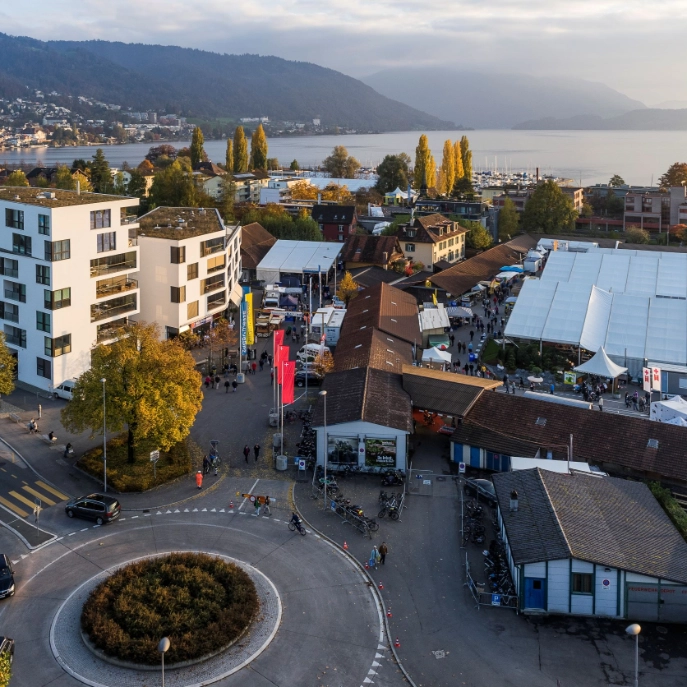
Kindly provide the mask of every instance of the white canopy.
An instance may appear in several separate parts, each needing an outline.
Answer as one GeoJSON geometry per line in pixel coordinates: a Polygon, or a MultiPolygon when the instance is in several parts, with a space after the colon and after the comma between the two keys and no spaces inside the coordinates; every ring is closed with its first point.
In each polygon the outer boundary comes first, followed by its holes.
{"type": "Polygon", "coordinates": [[[651,403],[650,412],[650,419],[662,422],[671,422],[671,424],[679,424],[671,421],[677,418],[683,419],[687,419],[687,402],[680,396],[675,396],[669,400],[660,401],[651,403]]]}
{"type": "Polygon", "coordinates": [[[606,353],[603,347],[600,347],[596,354],[589,360],[578,367],[574,368],[575,371],[607,378],[615,379],[627,371],[627,367],[622,367],[611,360],[606,353]]]}
{"type": "Polygon", "coordinates": [[[666,421],[666,424],[670,424],[679,426],[683,427],[687,427],[687,421],[680,417],[675,417],[671,419],[666,421]]]}
{"type": "Polygon", "coordinates": [[[423,350],[422,361],[425,362],[450,363],[452,362],[452,357],[450,353],[446,351],[442,351],[437,348],[438,347],[434,347],[429,349],[423,350]]]}

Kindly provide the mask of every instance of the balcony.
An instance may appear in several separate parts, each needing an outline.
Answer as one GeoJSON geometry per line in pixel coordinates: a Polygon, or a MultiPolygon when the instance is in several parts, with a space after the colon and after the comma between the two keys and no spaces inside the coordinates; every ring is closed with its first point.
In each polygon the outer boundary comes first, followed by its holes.
{"type": "Polygon", "coordinates": [[[225,305],[227,301],[226,296],[226,291],[212,295],[207,298],[207,311],[209,311],[225,305]]]}
{"type": "Polygon", "coordinates": [[[96,297],[101,298],[129,291],[138,288],[138,280],[128,277],[117,277],[96,282],[96,297]]]}
{"type": "Polygon", "coordinates": [[[137,294],[130,295],[117,298],[97,304],[91,305],[91,322],[95,322],[133,311],[137,309],[137,294]]]}
{"type": "Polygon", "coordinates": [[[222,272],[222,274],[201,281],[201,286],[200,290],[202,295],[212,292],[225,287],[225,276],[222,272]]]}
{"type": "Polygon", "coordinates": [[[121,334],[121,333],[128,324],[128,318],[124,317],[106,324],[100,325],[97,328],[97,342],[101,343],[102,342],[118,338],[121,334]]]}
{"type": "Polygon", "coordinates": [[[20,291],[4,288],[4,294],[5,298],[16,301],[24,303],[26,302],[26,293],[20,291]]]}
{"type": "Polygon", "coordinates": [[[91,278],[113,273],[137,268],[137,252],[127,252],[127,253],[119,254],[96,259],[90,261],[90,274],[91,278]]]}

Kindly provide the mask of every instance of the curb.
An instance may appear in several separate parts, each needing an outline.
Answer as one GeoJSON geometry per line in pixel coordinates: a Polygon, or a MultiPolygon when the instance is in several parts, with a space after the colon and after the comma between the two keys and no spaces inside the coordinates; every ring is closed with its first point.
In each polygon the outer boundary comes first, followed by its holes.
{"type": "MultiPolygon", "coordinates": [[[[52,543],[57,539],[57,535],[40,527],[35,528],[44,533],[50,535],[49,539],[37,545],[31,545],[23,535],[3,520],[0,520],[0,523],[11,532],[26,546],[29,551],[34,551],[42,548],[52,543]]],[[[4,506],[0,504],[0,508],[13,516],[15,520],[19,517],[4,506]]]]}
{"type": "Polygon", "coordinates": [[[367,579],[371,588],[379,603],[382,609],[382,615],[388,642],[391,652],[405,679],[413,687],[418,687],[410,676],[399,657],[393,642],[391,639],[392,636],[386,614],[386,606],[374,580],[359,561],[351,554],[347,551],[343,550],[341,546],[312,525],[307,519],[305,519],[299,509],[295,499],[295,484],[293,484],[291,490],[291,500],[296,511],[301,518],[310,528],[351,561],[367,579]]]}

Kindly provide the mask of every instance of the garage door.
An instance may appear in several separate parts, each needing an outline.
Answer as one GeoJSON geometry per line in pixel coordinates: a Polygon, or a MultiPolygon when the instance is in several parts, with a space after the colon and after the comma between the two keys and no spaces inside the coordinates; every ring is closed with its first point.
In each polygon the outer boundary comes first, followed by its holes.
{"type": "Polygon", "coordinates": [[[658,585],[644,584],[627,584],[627,619],[643,621],[654,621],[683,623],[687,622],[687,587],[683,586],[662,584],[658,585]]]}

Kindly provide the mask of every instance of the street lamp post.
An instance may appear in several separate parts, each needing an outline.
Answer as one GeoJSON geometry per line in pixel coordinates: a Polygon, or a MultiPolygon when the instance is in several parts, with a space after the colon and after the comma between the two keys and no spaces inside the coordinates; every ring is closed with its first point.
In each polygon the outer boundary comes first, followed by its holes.
{"type": "Polygon", "coordinates": [[[324,406],[324,483],[323,487],[324,499],[323,498],[325,511],[327,507],[327,461],[328,457],[327,434],[326,411],[327,390],[323,390],[318,393],[323,398],[324,406]]]}
{"type": "Polygon", "coordinates": [[[104,479],[104,493],[106,493],[107,489],[106,454],[106,393],[105,386],[106,380],[104,377],[100,380],[103,386],[103,445],[104,479]]]}
{"type": "Polygon", "coordinates": [[[635,637],[635,668],[634,687],[638,687],[638,643],[639,635],[641,631],[641,627],[638,623],[634,623],[627,627],[625,631],[629,635],[635,637]]]}
{"type": "Polygon", "coordinates": [[[164,674],[164,658],[166,653],[170,647],[170,641],[167,637],[163,637],[160,641],[158,645],[158,650],[161,654],[162,679],[162,687],[164,687],[165,683],[164,674]]]}

